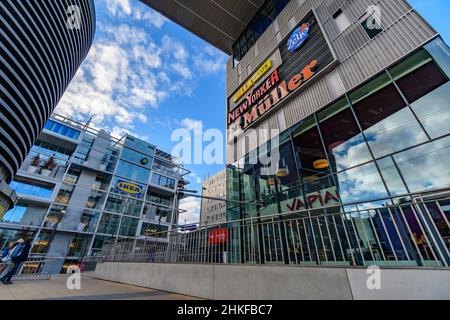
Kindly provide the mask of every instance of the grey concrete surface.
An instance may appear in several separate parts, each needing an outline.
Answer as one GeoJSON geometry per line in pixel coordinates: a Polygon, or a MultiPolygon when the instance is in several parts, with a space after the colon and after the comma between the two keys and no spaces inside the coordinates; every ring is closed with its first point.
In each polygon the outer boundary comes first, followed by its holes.
{"type": "Polygon", "coordinates": [[[381,269],[381,290],[367,290],[367,280],[370,276],[364,268],[303,267],[295,266],[266,266],[220,265],[171,264],[129,263],[104,263],[97,265],[95,276],[101,279],[138,285],[158,290],[163,290],[208,299],[240,300],[244,299],[271,300],[285,299],[290,300],[342,300],[391,299],[450,299],[450,270],[438,269],[381,269]]]}
{"type": "Polygon", "coordinates": [[[156,290],[134,286],[127,284],[105,281],[93,278],[92,274],[83,274],[81,280],[81,290],[69,290],[66,285],[69,275],[55,275],[49,280],[19,281],[14,281],[14,285],[4,285],[0,283],[0,300],[191,300],[196,298],[180,295],[165,291],[156,290]]]}
{"type": "Polygon", "coordinates": [[[431,269],[427,270],[408,269],[404,270],[386,269],[381,269],[380,278],[380,290],[369,290],[366,284],[368,276],[366,270],[356,269],[347,269],[348,278],[352,291],[353,295],[356,300],[377,300],[381,299],[388,300],[396,300],[400,299],[409,300],[428,300],[432,299],[443,300],[450,300],[450,270],[435,270],[431,269]]]}

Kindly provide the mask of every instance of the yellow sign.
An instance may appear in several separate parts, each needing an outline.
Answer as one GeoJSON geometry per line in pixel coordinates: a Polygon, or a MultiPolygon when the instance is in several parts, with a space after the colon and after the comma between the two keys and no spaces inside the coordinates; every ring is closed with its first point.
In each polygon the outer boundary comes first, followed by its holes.
{"type": "Polygon", "coordinates": [[[242,86],[234,95],[233,98],[233,102],[235,103],[239,101],[245,93],[249,91],[258,80],[263,76],[270,70],[272,66],[272,62],[268,59],[263,66],[242,86]]]}
{"type": "Polygon", "coordinates": [[[124,181],[118,181],[118,182],[116,185],[116,189],[123,192],[133,195],[138,196],[142,195],[143,189],[143,187],[139,185],[124,181]]]}

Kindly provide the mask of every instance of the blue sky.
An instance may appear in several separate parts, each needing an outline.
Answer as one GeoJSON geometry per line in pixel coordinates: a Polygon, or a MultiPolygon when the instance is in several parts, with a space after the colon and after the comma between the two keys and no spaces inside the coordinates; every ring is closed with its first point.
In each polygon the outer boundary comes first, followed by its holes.
{"type": "MultiPolygon", "coordinates": [[[[57,108],[58,113],[84,121],[91,117],[95,126],[105,128],[118,136],[128,132],[149,141],[169,153],[176,143],[170,139],[173,129],[184,128],[193,131],[193,121],[202,121],[205,129],[215,128],[224,132],[226,119],[225,108],[225,66],[227,56],[136,0],[96,0],[97,20],[97,30],[94,43],[88,57],[82,65],[57,108]]],[[[410,0],[411,4],[439,31],[446,41],[450,42],[450,25],[447,21],[447,14],[450,10],[450,2],[446,0],[410,0]]],[[[220,165],[186,165],[194,173],[187,178],[192,182],[190,188],[199,190],[201,181],[205,176],[219,171],[225,166],[220,165]]],[[[187,218],[188,222],[198,220],[199,200],[190,198],[182,206],[190,212],[180,219],[187,218]]]]}

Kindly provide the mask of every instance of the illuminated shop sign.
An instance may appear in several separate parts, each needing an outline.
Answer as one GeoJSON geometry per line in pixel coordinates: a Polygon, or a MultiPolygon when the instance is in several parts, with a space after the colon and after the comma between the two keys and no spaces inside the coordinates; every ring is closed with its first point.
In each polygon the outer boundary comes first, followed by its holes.
{"type": "Polygon", "coordinates": [[[272,62],[268,59],[263,66],[239,89],[233,96],[233,102],[235,103],[239,101],[245,93],[246,93],[253,87],[255,83],[265,75],[272,67],[272,62]]]}
{"type": "Polygon", "coordinates": [[[302,46],[303,43],[309,38],[310,24],[308,23],[304,23],[298,28],[293,32],[288,41],[288,49],[291,53],[295,51],[302,46]]]}
{"type": "Polygon", "coordinates": [[[239,120],[242,129],[246,129],[261,117],[273,109],[291,93],[299,88],[315,75],[315,71],[314,71],[318,64],[318,60],[313,60],[298,73],[291,77],[288,81],[280,79],[279,73],[279,69],[274,70],[270,76],[258,87],[250,93],[240,105],[228,114],[227,120],[228,126],[239,120]]]}
{"type": "Polygon", "coordinates": [[[127,181],[120,180],[116,183],[115,188],[115,190],[118,191],[126,193],[138,197],[142,195],[144,187],[140,185],[132,183],[127,181]]]}
{"type": "Polygon", "coordinates": [[[282,203],[282,209],[284,213],[284,211],[293,212],[298,211],[309,208],[319,208],[336,205],[340,204],[340,198],[338,193],[335,187],[330,188],[321,190],[317,192],[311,193],[306,195],[305,199],[302,197],[297,197],[286,201],[282,203]]]}

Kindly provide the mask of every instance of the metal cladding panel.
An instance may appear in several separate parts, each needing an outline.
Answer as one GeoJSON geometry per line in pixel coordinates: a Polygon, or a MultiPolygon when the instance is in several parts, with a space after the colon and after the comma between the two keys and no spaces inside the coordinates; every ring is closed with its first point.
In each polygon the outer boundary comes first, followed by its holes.
{"type": "Polygon", "coordinates": [[[382,33],[353,54],[340,64],[338,68],[347,90],[349,90],[368,79],[372,76],[416,49],[432,38],[436,35],[435,31],[426,24],[414,11],[410,11],[399,20],[382,33]]]}
{"type": "Polygon", "coordinates": [[[0,72],[1,81],[0,86],[1,93],[0,98],[0,142],[1,165],[7,168],[11,176],[15,174],[47,121],[88,52],[93,40],[95,29],[95,12],[93,0],[28,1],[2,0],[0,4],[1,34],[0,59],[2,66],[0,72]],[[68,21],[72,22],[75,28],[68,28],[68,21]],[[78,20],[78,10],[80,15],[78,20]],[[78,21],[80,25],[76,27],[78,21]]]}

